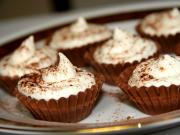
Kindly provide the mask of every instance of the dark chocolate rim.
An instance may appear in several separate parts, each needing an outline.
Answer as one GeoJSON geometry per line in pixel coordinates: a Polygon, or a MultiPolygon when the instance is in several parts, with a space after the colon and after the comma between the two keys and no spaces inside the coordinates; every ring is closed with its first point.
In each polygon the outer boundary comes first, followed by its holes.
{"type": "Polygon", "coordinates": [[[115,64],[117,65],[111,64],[99,63],[95,60],[93,56],[94,52],[96,49],[96,47],[92,48],[91,48],[86,52],[84,57],[85,57],[86,60],[89,64],[90,65],[96,70],[96,72],[100,73],[104,75],[107,83],[114,85],[116,85],[115,81],[116,79],[122,71],[128,67],[137,65],[138,63],[142,62],[147,59],[158,56],[160,54],[161,50],[161,48],[159,44],[155,42],[155,43],[157,47],[157,52],[156,52],[151,56],[147,57],[149,58],[144,58],[140,61],[135,61],[131,63],[129,62],[121,64],[122,63],[115,64]]]}
{"type": "Polygon", "coordinates": [[[135,66],[133,66],[126,69],[121,73],[119,77],[116,81],[116,83],[130,99],[131,101],[135,103],[140,110],[148,114],[154,115],[155,114],[159,114],[175,110],[180,109],[180,93],[179,88],[180,90],[180,85],[170,85],[169,87],[163,86],[157,87],[153,86],[147,87],[143,86],[138,88],[134,86],[132,87],[128,85],[128,80],[132,73],[135,68],[135,66]]]}
{"type": "Polygon", "coordinates": [[[25,105],[25,106],[32,114],[36,119],[49,121],[66,122],[70,123],[73,122],[77,122],[83,119],[88,116],[91,112],[93,108],[101,90],[102,85],[104,80],[102,75],[98,74],[95,75],[96,84],[92,86],[90,87],[92,88],[87,88],[84,92],[80,92],[76,95],[71,95],[67,98],[61,97],[59,100],[51,99],[47,101],[43,99],[39,100],[34,99],[29,96],[28,97],[24,95],[21,93],[16,89],[15,93],[20,102],[25,105]]]}
{"type": "Polygon", "coordinates": [[[138,33],[139,34],[143,37],[148,38],[159,43],[162,47],[162,51],[166,53],[167,52],[175,52],[175,45],[179,43],[180,43],[180,32],[175,34],[170,34],[166,36],[167,35],[161,35],[159,36],[155,35],[151,35],[144,32],[141,28],[141,22],[139,22],[139,24],[135,27],[137,28],[135,28],[138,33]]]}

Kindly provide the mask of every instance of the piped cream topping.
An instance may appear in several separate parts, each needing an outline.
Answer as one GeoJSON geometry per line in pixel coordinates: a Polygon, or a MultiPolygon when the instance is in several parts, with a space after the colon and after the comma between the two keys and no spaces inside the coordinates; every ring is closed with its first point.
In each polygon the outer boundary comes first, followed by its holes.
{"type": "Polygon", "coordinates": [[[72,95],[76,95],[80,92],[82,92],[89,88],[91,88],[95,83],[95,78],[93,74],[84,70],[81,69],[73,66],[67,58],[66,56],[61,53],[59,53],[59,58],[60,60],[58,66],[51,66],[40,70],[39,73],[33,74],[28,75],[30,76],[24,76],[18,83],[18,90],[23,94],[39,100],[43,99],[47,101],[51,99],[59,100],[62,97],[67,98],[72,95]]]}
{"type": "Polygon", "coordinates": [[[77,33],[83,32],[88,29],[88,25],[85,19],[81,17],[79,18],[78,18],[77,22],[76,22],[70,26],[72,27],[70,28],[72,32],[77,33]]]}
{"type": "Polygon", "coordinates": [[[34,37],[32,36],[28,37],[24,42],[22,42],[21,46],[16,49],[12,54],[9,60],[9,63],[13,65],[15,65],[20,64],[24,62],[34,55],[35,51],[34,41],[34,37]]]}
{"type": "Polygon", "coordinates": [[[162,55],[158,58],[153,58],[144,62],[143,62],[136,67],[133,72],[132,75],[127,83],[131,86],[141,87],[144,86],[148,87],[153,86],[159,87],[160,86],[167,86],[167,87],[173,84],[176,85],[180,85],[180,57],[178,56],[174,56],[166,54],[167,55],[162,55]]]}
{"type": "Polygon", "coordinates": [[[129,62],[131,63],[135,61],[140,61],[144,58],[145,59],[157,52],[157,47],[155,43],[154,42],[147,39],[144,39],[140,37],[133,35],[125,31],[124,31],[117,28],[114,31],[113,38],[100,47],[97,48],[94,53],[94,59],[99,63],[112,64],[125,63],[129,62]]]}
{"type": "Polygon", "coordinates": [[[0,74],[1,76],[16,77],[14,76],[20,77],[25,74],[36,72],[36,69],[44,68],[53,64],[57,61],[57,52],[54,50],[48,47],[47,47],[36,49],[34,43],[34,37],[32,36],[30,36],[22,42],[22,44],[12,53],[8,55],[1,59],[0,64],[0,74]]]}
{"type": "Polygon", "coordinates": [[[104,26],[95,24],[87,23],[85,19],[81,17],[77,20],[78,21],[71,25],[58,30],[54,33],[51,40],[49,44],[49,46],[55,49],[68,49],[80,47],[99,42],[103,41],[111,37],[112,34],[110,30],[104,26]]]}
{"type": "Polygon", "coordinates": [[[43,70],[42,71],[42,79],[46,82],[53,82],[65,80],[69,79],[75,76],[76,72],[75,68],[74,67],[70,61],[61,53],[59,53],[59,56],[60,60],[58,66],[55,66],[47,68],[43,70]]]}
{"type": "Polygon", "coordinates": [[[176,8],[173,9],[169,11],[166,11],[157,13],[153,13],[145,17],[142,21],[140,26],[143,32],[147,33],[147,34],[160,36],[163,35],[173,35],[180,32],[180,11],[176,8]]]}

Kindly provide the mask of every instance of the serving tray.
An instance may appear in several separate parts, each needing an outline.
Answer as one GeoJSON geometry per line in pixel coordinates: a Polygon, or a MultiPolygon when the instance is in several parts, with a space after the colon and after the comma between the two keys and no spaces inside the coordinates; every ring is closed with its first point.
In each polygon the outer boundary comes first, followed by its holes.
{"type": "MultiPolygon", "coordinates": [[[[71,123],[49,122],[45,121],[35,120],[25,107],[19,102],[16,98],[9,95],[2,89],[0,89],[0,132],[28,134],[34,134],[38,133],[49,134],[49,133],[54,134],[108,134],[106,133],[112,134],[119,133],[117,134],[132,133],[146,133],[163,129],[177,125],[180,125],[180,110],[173,111],[171,112],[153,116],[146,115],[136,108],[136,106],[131,103],[120,89],[114,86],[104,84],[102,90],[103,91],[99,100],[92,112],[87,118],[77,123],[71,123]]],[[[70,13],[62,15],[53,15],[42,19],[42,21],[36,21],[38,22],[36,26],[33,25],[27,28],[25,28],[18,33],[18,31],[15,32],[0,38],[0,58],[14,50],[23,40],[26,37],[33,34],[35,37],[38,46],[43,46],[45,42],[45,38],[55,30],[69,24],[70,23],[79,16],[82,16],[88,19],[89,22],[104,24],[111,28],[119,27],[130,32],[135,33],[134,29],[140,18],[141,18],[150,13],[163,10],[166,10],[176,6],[180,6],[180,1],[170,1],[172,2],[167,2],[141,3],[133,5],[119,6],[114,6],[107,8],[98,9],[90,11],[83,12],[70,13]],[[44,24],[44,19],[46,21],[44,24]]],[[[31,21],[33,22],[33,17],[31,21]]]]}

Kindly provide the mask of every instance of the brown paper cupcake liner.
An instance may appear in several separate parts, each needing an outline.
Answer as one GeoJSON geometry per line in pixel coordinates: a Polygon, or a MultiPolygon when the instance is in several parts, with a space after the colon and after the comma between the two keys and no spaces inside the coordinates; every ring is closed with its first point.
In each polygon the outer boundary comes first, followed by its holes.
{"type": "Polygon", "coordinates": [[[139,88],[135,87],[131,87],[128,85],[128,81],[135,67],[130,67],[125,70],[124,70],[116,81],[117,84],[129,98],[133,103],[135,103],[140,110],[145,113],[148,114],[152,115],[159,114],[171,111],[178,109],[180,109],[180,86],[174,85],[172,85],[168,87],[163,86],[159,87],[152,86],[150,87],[144,87],[144,86],[139,88]]]}
{"type": "Polygon", "coordinates": [[[148,38],[159,43],[161,45],[162,51],[162,52],[167,53],[173,53],[175,50],[175,45],[179,43],[180,43],[180,33],[178,33],[174,35],[170,35],[166,36],[164,35],[158,36],[154,35],[150,35],[143,32],[140,27],[141,23],[139,23],[136,27],[136,31],[143,37],[148,38]]]}
{"type": "Polygon", "coordinates": [[[180,56],[180,41],[177,45],[176,43],[175,50],[174,51],[176,55],[180,56]]]}
{"type": "MultiPolygon", "coordinates": [[[[98,63],[94,58],[93,55],[96,48],[96,47],[89,49],[88,52],[86,52],[85,56],[84,56],[87,62],[89,62],[89,63],[95,70],[95,71],[104,75],[106,82],[106,83],[114,85],[116,85],[115,81],[121,72],[128,67],[137,65],[139,63],[147,59],[143,59],[139,62],[140,61],[135,61],[131,63],[127,62],[127,63],[120,64],[120,63],[115,65],[111,64],[98,63]]],[[[157,43],[158,50],[154,55],[147,58],[148,59],[152,57],[158,56],[158,53],[159,55],[161,49],[159,45],[157,43]]]]}
{"type": "MultiPolygon", "coordinates": [[[[77,66],[78,67],[84,67],[88,65],[88,64],[84,58],[85,53],[89,50],[89,48],[101,45],[102,44],[108,40],[109,40],[110,37],[106,39],[101,41],[85,45],[86,46],[71,48],[73,49],[57,49],[59,53],[60,52],[61,52],[65,54],[72,63],[72,64],[77,66]]],[[[49,39],[48,37],[46,43],[48,46],[51,40],[52,36],[53,35],[49,36],[49,39]]]]}
{"type": "Polygon", "coordinates": [[[37,100],[30,97],[28,97],[22,94],[17,90],[16,91],[16,95],[19,100],[24,104],[33,115],[36,119],[49,121],[66,122],[70,123],[73,122],[77,122],[87,117],[91,112],[95,104],[101,90],[102,85],[104,80],[102,75],[96,75],[96,84],[92,86],[93,87],[87,89],[83,92],[80,92],[76,95],[71,95],[70,97],[66,98],[61,98],[58,100],[56,100],[52,99],[48,101],[42,100],[37,100]]]}
{"type": "Polygon", "coordinates": [[[0,84],[3,89],[7,92],[13,96],[15,96],[15,93],[14,93],[16,85],[19,79],[19,77],[15,76],[17,77],[10,77],[4,76],[0,76],[0,84]]]}

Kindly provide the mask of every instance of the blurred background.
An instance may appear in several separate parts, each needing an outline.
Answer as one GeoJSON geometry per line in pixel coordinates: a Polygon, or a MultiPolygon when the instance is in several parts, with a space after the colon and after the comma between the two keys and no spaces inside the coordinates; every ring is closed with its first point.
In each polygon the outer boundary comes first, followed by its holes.
{"type": "Polygon", "coordinates": [[[0,0],[0,20],[13,19],[13,18],[22,17],[26,17],[36,15],[46,14],[50,14],[56,12],[64,12],[76,10],[81,9],[87,9],[101,7],[113,5],[118,4],[120,5],[121,4],[133,3],[147,1],[149,0],[0,0]]]}

